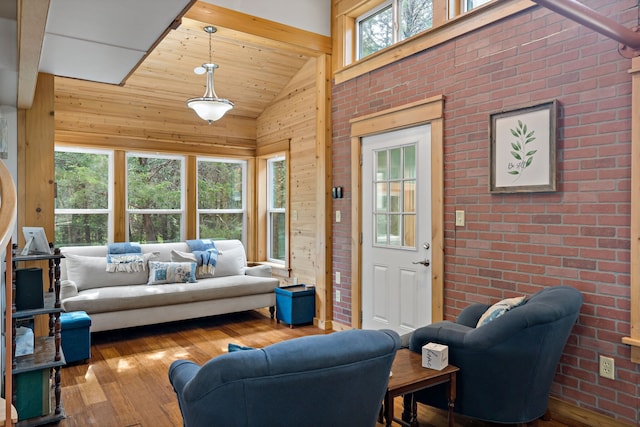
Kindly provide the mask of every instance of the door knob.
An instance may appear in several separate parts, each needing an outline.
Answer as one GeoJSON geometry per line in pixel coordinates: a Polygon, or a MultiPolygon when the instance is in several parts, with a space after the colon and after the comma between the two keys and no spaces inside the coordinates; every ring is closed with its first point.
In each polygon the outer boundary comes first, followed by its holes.
{"type": "Polygon", "coordinates": [[[413,264],[421,264],[427,267],[430,265],[430,261],[426,259],[421,261],[415,261],[411,263],[413,264]]]}

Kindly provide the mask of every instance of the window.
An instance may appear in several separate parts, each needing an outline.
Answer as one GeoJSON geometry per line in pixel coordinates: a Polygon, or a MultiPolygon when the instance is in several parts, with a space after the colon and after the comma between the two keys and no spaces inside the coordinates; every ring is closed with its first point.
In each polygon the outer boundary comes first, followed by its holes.
{"type": "Polygon", "coordinates": [[[287,174],[286,161],[284,157],[275,157],[267,160],[267,219],[268,223],[267,232],[267,257],[268,261],[284,264],[286,259],[286,222],[287,190],[287,174]]]}
{"type": "Polygon", "coordinates": [[[358,60],[396,43],[428,29],[433,26],[433,0],[390,0],[356,19],[358,36],[357,41],[358,60]]]}
{"type": "Polygon", "coordinates": [[[238,239],[245,242],[246,230],[246,161],[222,160],[199,158],[197,162],[197,198],[198,234],[200,238],[238,239]]]}
{"type": "Polygon", "coordinates": [[[184,158],[176,156],[157,156],[138,154],[127,154],[127,203],[128,233],[129,241],[144,243],[167,242],[173,242],[183,240],[184,198],[184,158]]]}
{"type": "Polygon", "coordinates": [[[489,2],[490,0],[463,0],[464,6],[464,11],[469,11],[479,6],[489,2]]]}
{"type": "Polygon", "coordinates": [[[102,245],[107,243],[110,239],[111,234],[109,226],[112,213],[112,198],[110,190],[113,182],[113,154],[109,151],[63,148],[56,148],[54,156],[55,168],[56,195],[55,202],[55,242],[57,246],[90,245],[102,245]]]}
{"type": "Polygon", "coordinates": [[[408,145],[403,147],[375,151],[375,180],[374,184],[375,198],[374,214],[375,220],[375,245],[379,246],[415,248],[417,231],[416,222],[416,206],[417,202],[416,185],[416,145],[408,145]]]}

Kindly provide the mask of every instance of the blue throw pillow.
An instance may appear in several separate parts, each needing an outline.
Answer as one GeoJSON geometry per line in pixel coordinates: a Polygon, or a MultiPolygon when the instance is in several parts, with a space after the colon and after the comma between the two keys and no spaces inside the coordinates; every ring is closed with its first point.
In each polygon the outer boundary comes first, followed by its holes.
{"type": "Polygon", "coordinates": [[[228,352],[242,351],[245,350],[254,350],[255,348],[243,346],[237,344],[231,343],[229,343],[228,346],[228,352]]]}

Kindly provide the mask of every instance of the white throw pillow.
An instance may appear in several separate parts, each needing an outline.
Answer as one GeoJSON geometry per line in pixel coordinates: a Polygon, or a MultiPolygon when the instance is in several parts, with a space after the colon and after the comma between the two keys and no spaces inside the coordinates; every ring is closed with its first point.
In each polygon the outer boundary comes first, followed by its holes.
{"type": "Polygon", "coordinates": [[[215,270],[214,277],[219,277],[235,275],[244,275],[244,271],[246,266],[246,256],[244,247],[234,247],[236,248],[226,249],[219,253],[215,270]]]}
{"type": "Polygon", "coordinates": [[[146,266],[149,260],[156,260],[160,252],[144,253],[145,266],[144,271],[130,272],[109,272],[106,270],[107,266],[107,261],[105,256],[93,257],[71,254],[65,255],[65,262],[67,273],[67,278],[75,283],[79,291],[96,288],[112,286],[135,285],[143,284],[147,283],[148,277],[148,270],[146,266]]]}
{"type": "Polygon", "coordinates": [[[525,296],[520,297],[516,297],[503,300],[493,305],[482,315],[477,324],[476,327],[479,327],[485,325],[506,313],[508,311],[518,306],[523,304],[525,300],[525,296]]]}

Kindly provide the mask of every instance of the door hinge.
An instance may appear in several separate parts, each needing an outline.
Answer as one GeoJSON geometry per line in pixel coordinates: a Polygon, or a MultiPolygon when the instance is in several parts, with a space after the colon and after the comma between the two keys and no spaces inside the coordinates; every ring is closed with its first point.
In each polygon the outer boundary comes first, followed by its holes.
{"type": "Polygon", "coordinates": [[[361,154],[360,157],[360,166],[364,165],[363,164],[363,154],[361,154]]]}
{"type": "Polygon", "coordinates": [[[361,231],[360,236],[360,245],[364,244],[363,243],[363,234],[361,231]]]}

